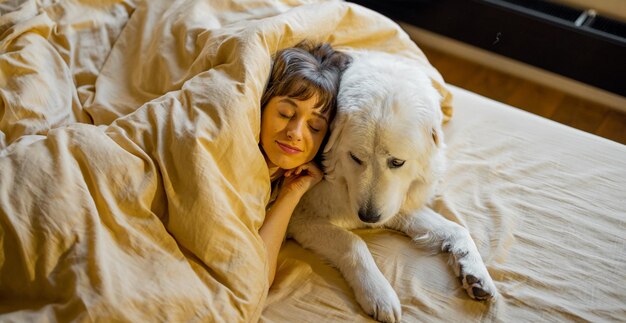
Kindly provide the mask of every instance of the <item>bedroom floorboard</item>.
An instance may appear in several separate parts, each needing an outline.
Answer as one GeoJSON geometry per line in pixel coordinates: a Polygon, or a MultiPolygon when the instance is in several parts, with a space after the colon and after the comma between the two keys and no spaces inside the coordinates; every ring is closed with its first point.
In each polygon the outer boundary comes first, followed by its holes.
{"type": "Polygon", "coordinates": [[[570,95],[558,90],[537,84],[472,62],[425,46],[419,45],[433,65],[438,69],[448,83],[452,84],[490,98],[567,125],[626,145],[626,114],[614,110],[603,105],[570,95]]]}

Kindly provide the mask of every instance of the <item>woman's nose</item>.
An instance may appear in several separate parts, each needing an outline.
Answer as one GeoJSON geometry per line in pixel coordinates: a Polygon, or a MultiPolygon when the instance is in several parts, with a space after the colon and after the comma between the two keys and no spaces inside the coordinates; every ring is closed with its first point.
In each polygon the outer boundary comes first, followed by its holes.
{"type": "Polygon", "coordinates": [[[290,140],[297,141],[301,141],[302,139],[302,133],[304,121],[302,120],[292,120],[288,125],[287,131],[287,135],[290,140]]]}

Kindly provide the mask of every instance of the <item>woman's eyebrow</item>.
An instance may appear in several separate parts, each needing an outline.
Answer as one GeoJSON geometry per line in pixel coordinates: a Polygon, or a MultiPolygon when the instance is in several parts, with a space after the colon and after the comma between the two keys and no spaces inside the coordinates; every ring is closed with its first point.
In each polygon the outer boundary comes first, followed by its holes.
{"type": "Polygon", "coordinates": [[[327,124],[329,124],[328,118],[324,115],[316,111],[314,111],[311,113],[317,116],[325,121],[326,121],[327,124]]]}
{"type": "Polygon", "coordinates": [[[297,108],[297,105],[292,99],[288,98],[284,98],[280,100],[282,101],[280,102],[284,102],[289,104],[292,105],[292,106],[297,108]]]}

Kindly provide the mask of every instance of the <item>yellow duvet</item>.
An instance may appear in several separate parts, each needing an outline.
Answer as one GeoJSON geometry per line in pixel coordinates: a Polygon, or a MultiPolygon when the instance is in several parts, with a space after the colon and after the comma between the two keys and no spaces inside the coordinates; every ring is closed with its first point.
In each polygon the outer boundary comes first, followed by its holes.
{"type": "Polygon", "coordinates": [[[422,53],[392,21],[359,6],[335,1],[312,3],[293,0],[225,1],[153,1],[32,1],[0,1],[0,321],[213,321],[234,322],[259,320],[267,292],[265,250],[258,234],[270,189],[268,173],[258,146],[260,114],[259,102],[269,73],[272,53],[306,39],[331,42],[334,46],[378,49],[412,58],[427,68],[436,82],[443,84],[439,75],[428,64],[422,53]]]}

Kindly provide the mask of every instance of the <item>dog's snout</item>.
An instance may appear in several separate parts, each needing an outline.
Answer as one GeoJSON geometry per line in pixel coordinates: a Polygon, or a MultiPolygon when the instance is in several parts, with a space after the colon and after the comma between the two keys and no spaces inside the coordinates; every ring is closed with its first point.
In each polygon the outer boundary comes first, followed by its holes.
{"type": "Polygon", "coordinates": [[[381,215],[376,209],[372,208],[370,203],[368,203],[366,207],[362,208],[359,209],[358,215],[361,221],[368,223],[375,223],[379,221],[381,216],[381,215]]]}

